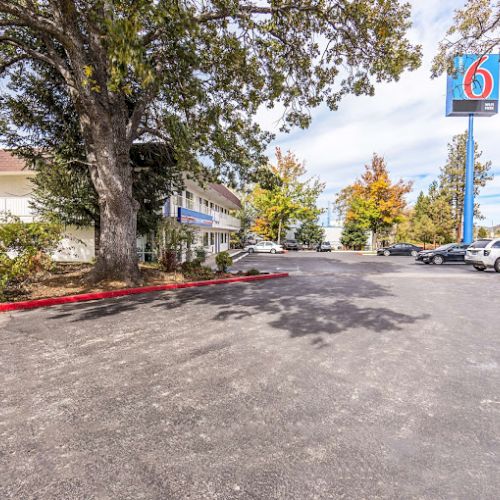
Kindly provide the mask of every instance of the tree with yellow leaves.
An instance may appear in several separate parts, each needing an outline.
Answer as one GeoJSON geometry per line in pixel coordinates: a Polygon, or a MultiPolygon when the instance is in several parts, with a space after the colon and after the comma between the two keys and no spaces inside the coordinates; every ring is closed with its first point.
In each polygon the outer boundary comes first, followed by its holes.
{"type": "Polygon", "coordinates": [[[385,232],[395,224],[403,220],[406,204],[405,195],[411,191],[412,183],[399,180],[396,184],[391,181],[384,158],[374,153],[370,166],[366,164],[364,174],[352,184],[343,189],[337,197],[336,203],[339,211],[345,217],[345,221],[353,223],[373,233],[373,244],[376,248],[379,234],[385,232]]]}
{"type": "Polygon", "coordinates": [[[306,172],[304,163],[300,162],[294,154],[289,151],[284,155],[280,148],[276,148],[276,165],[271,165],[267,167],[262,180],[254,189],[250,198],[252,204],[256,210],[257,214],[252,230],[267,239],[276,240],[278,244],[292,221],[307,221],[316,220],[321,212],[316,205],[317,199],[325,187],[318,179],[301,180],[306,172]]]}

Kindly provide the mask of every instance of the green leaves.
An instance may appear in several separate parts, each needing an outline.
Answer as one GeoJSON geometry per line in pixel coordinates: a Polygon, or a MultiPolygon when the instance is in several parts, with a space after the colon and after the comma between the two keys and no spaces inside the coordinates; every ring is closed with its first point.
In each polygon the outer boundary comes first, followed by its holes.
{"type": "Polygon", "coordinates": [[[343,189],[337,198],[337,207],[345,216],[346,222],[355,222],[356,226],[365,230],[371,230],[375,235],[379,232],[389,229],[395,224],[402,220],[406,204],[405,195],[411,191],[412,183],[405,183],[402,179],[395,183],[391,181],[384,158],[374,153],[371,164],[365,166],[365,173],[354,184],[343,189]]]}
{"type": "Polygon", "coordinates": [[[497,52],[500,47],[500,26],[499,22],[500,6],[498,2],[490,0],[467,0],[463,9],[456,10],[454,18],[454,22],[439,45],[438,53],[433,60],[432,71],[432,76],[436,77],[445,72],[451,73],[453,69],[453,58],[458,55],[471,54],[487,54],[497,52]]]}
{"type": "Polygon", "coordinates": [[[81,120],[96,115],[93,106],[104,107],[110,122],[120,112],[132,119],[135,110],[140,119],[130,124],[134,138],[151,131],[174,148],[178,164],[199,174],[208,165],[215,175],[235,182],[252,174],[257,167],[265,164],[265,148],[272,135],[262,131],[254,120],[259,107],[282,104],[284,111],[280,127],[285,131],[295,126],[307,127],[311,119],[310,109],[325,101],[334,110],[346,93],[373,95],[375,82],[395,80],[406,69],[415,69],[420,63],[420,48],[411,45],[406,38],[410,16],[410,7],[395,0],[307,0],[297,3],[281,0],[256,4],[237,0],[222,0],[199,3],[140,0],[87,0],[61,3],[38,0],[25,7],[30,19],[22,16],[22,25],[13,13],[0,5],[0,14],[6,22],[4,29],[22,40],[20,47],[6,40],[0,43],[0,54],[9,65],[8,74],[15,75],[23,62],[14,60],[17,56],[33,61],[32,69],[37,73],[42,65],[54,67],[81,120]],[[62,26],[47,24],[46,19],[58,20],[62,26]]]}
{"type": "Polygon", "coordinates": [[[303,222],[295,234],[296,239],[303,243],[308,245],[322,242],[325,237],[325,230],[320,226],[316,220],[307,220],[303,222]]]}
{"type": "Polygon", "coordinates": [[[50,253],[56,250],[62,237],[62,229],[58,224],[37,222],[29,223],[22,222],[19,218],[11,216],[3,216],[0,220],[0,299],[7,289],[14,287],[22,287],[29,278],[39,271],[49,268],[51,264],[50,253]]]}
{"type": "Polygon", "coordinates": [[[256,186],[251,195],[251,202],[256,211],[256,219],[252,230],[263,236],[275,240],[279,240],[288,227],[291,221],[315,221],[321,212],[316,206],[317,199],[323,190],[325,185],[315,179],[301,180],[306,172],[304,167],[290,151],[284,155],[279,148],[276,149],[277,165],[269,167],[269,174],[263,177],[263,184],[256,186]]]}
{"type": "MultiPolygon", "coordinates": [[[[448,155],[446,163],[441,169],[439,180],[439,189],[446,197],[451,208],[455,224],[457,240],[460,240],[463,213],[465,182],[465,169],[466,151],[467,131],[454,136],[448,146],[448,155]]],[[[479,145],[475,142],[474,186],[474,192],[475,196],[479,195],[480,191],[487,183],[493,179],[491,172],[491,161],[482,162],[481,159],[483,152],[479,149],[479,145]]],[[[473,215],[477,218],[482,218],[479,205],[476,201],[473,215]]]]}

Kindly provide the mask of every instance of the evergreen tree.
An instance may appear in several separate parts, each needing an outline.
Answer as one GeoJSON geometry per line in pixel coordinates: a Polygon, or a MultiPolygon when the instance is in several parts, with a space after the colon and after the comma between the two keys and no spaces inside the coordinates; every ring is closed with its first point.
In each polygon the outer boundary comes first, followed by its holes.
{"type": "Polygon", "coordinates": [[[410,218],[411,234],[415,240],[424,243],[442,244],[452,240],[453,225],[454,225],[451,208],[446,195],[441,192],[436,181],[430,185],[427,196],[422,192],[420,193],[410,218]]]}
{"type": "MultiPolygon", "coordinates": [[[[457,242],[461,241],[462,235],[465,182],[465,173],[466,151],[467,132],[454,136],[448,146],[448,156],[446,164],[441,169],[440,178],[440,189],[447,199],[451,207],[454,224],[455,237],[457,242]]],[[[491,161],[480,162],[483,153],[475,141],[474,187],[474,193],[476,197],[480,194],[480,191],[493,177],[490,172],[491,168],[491,161]]],[[[480,210],[479,203],[476,201],[474,209],[474,216],[479,219],[482,218],[480,210]]]]}
{"type": "Polygon", "coordinates": [[[482,239],[484,239],[489,237],[489,233],[487,229],[484,227],[479,227],[478,231],[477,232],[477,238],[482,239]]]}
{"type": "Polygon", "coordinates": [[[366,228],[365,228],[354,221],[349,221],[344,224],[341,236],[341,244],[345,247],[350,249],[359,250],[363,249],[367,242],[367,232],[366,228]]]}
{"type": "Polygon", "coordinates": [[[298,229],[295,234],[295,238],[300,242],[309,246],[309,245],[321,243],[325,237],[325,231],[323,227],[319,225],[317,221],[305,221],[298,229]]]}

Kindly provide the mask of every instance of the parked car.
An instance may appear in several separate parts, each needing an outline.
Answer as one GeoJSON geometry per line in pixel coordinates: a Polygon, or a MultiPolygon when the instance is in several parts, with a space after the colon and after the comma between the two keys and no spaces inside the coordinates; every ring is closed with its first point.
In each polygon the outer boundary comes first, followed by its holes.
{"type": "Polygon", "coordinates": [[[298,241],[293,239],[287,239],[283,244],[283,248],[285,248],[287,250],[293,250],[297,251],[301,249],[302,247],[298,241]]]}
{"type": "Polygon", "coordinates": [[[249,245],[244,248],[250,253],[273,253],[271,254],[279,253],[283,253],[285,249],[281,246],[271,241],[261,241],[254,245],[249,245]]]}
{"type": "Polygon", "coordinates": [[[421,250],[422,252],[422,248],[412,244],[402,243],[397,243],[390,246],[381,248],[377,250],[377,255],[391,256],[392,255],[410,255],[416,257],[421,250]]]}
{"type": "Polygon", "coordinates": [[[468,247],[465,258],[465,262],[472,265],[477,271],[483,271],[488,268],[494,268],[496,272],[500,272],[500,238],[494,239],[481,239],[474,242],[468,247]]]}
{"type": "Polygon", "coordinates": [[[317,245],[316,250],[318,252],[331,252],[332,250],[332,248],[330,242],[322,242],[317,245]]]}
{"type": "Polygon", "coordinates": [[[464,262],[466,251],[469,245],[465,244],[450,243],[450,244],[443,245],[433,250],[421,250],[416,257],[416,261],[421,261],[425,264],[433,264],[440,265],[446,262],[464,262]]]}

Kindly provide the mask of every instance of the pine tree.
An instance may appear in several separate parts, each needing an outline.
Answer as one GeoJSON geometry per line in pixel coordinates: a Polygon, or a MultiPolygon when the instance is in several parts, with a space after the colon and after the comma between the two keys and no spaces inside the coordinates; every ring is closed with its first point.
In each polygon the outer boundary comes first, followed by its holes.
{"type": "Polygon", "coordinates": [[[325,232],[324,228],[319,225],[316,221],[305,221],[299,228],[295,234],[296,239],[300,242],[304,244],[309,245],[322,242],[325,237],[325,232]]]}
{"type": "Polygon", "coordinates": [[[351,249],[357,250],[361,250],[366,245],[367,239],[367,231],[364,227],[353,221],[349,221],[351,222],[346,222],[343,228],[341,236],[341,244],[345,247],[351,249]]]}
{"type": "Polygon", "coordinates": [[[441,192],[436,180],[430,185],[427,196],[422,192],[420,193],[414,208],[410,219],[411,233],[414,239],[425,244],[426,243],[440,244],[451,241],[454,224],[450,205],[445,194],[441,192]]]}
{"type": "MultiPolygon", "coordinates": [[[[465,183],[465,173],[466,151],[467,132],[454,136],[448,146],[448,156],[446,164],[441,168],[439,188],[446,197],[451,207],[454,224],[455,237],[457,242],[461,241],[463,221],[463,214],[465,183]]],[[[494,177],[490,174],[491,167],[491,161],[482,162],[480,160],[483,154],[476,141],[475,147],[474,182],[474,193],[477,199],[481,189],[494,177]]],[[[474,209],[474,216],[479,219],[483,218],[480,211],[479,203],[476,201],[474,209]]]]}

